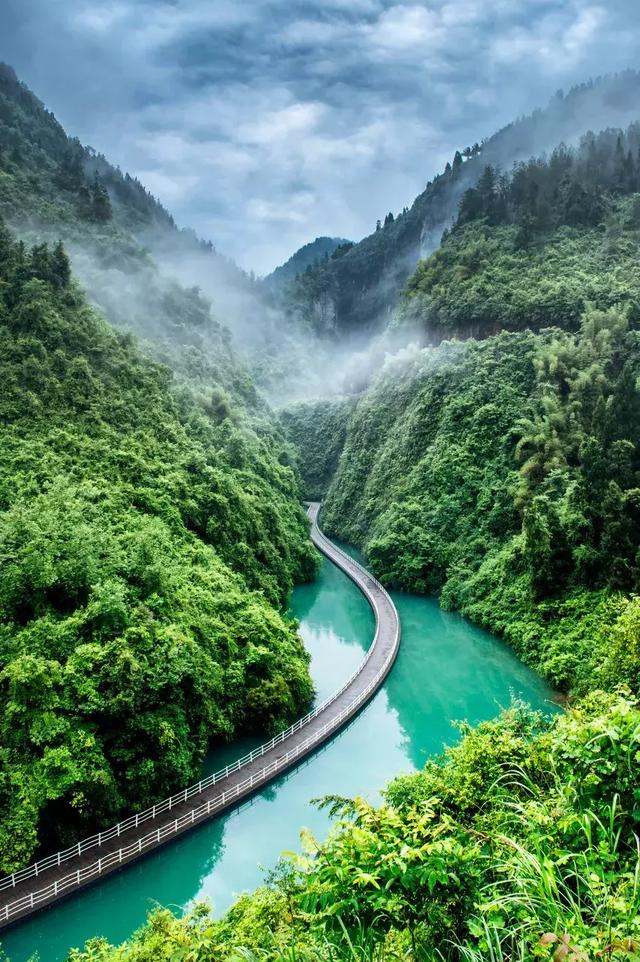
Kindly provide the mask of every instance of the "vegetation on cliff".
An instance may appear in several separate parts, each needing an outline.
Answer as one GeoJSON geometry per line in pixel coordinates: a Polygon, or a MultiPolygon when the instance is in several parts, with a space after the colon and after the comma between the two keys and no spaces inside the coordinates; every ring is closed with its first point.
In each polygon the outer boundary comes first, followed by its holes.
{"type": "Polygon", "coordinates": [[[309,702],[311,691],[306,655],[294,627],[279,615],[294,582],[312,575],[314,557],[299,499],[299,483],[282,436],[268,424],[253,418],[215,383],[198,397],[173,385],[170,370],[143,358],[130,335],[116,334],[87,304],[72,278],[63,246],[25,248],[0,224],[1,445],[0,450],[0,848],[3,871],[25,864],[42,842],[49,850],[78,833],[155,799],[195,777],[207,744],[249,731],[272,731],[295,717],[309,702]]]}
{"type": "Polygon", "coordinates": [[[401,777],[387,787],[384,804],[376,809],[363,800],[331,799],[338,821],[327,842],[306,838],[309,855],[282,866],[266,887],[240,899],[225,917],[215,921],[203,906],[182,920],[159,910],[132,940],[116,949],[99,938],[71,956],[71,962],[212,962],[241,959],[346,962],[400,959],[491,960],[633,960],[640,949],[640,866],[637,843],[640,815],[636,769],[640,744],[640,711],[636,703],[622,696],[592,695],[579,708],[545,723],[517,704],[497,720],[465,731],[463,741],[417,774],[401,777]]]}

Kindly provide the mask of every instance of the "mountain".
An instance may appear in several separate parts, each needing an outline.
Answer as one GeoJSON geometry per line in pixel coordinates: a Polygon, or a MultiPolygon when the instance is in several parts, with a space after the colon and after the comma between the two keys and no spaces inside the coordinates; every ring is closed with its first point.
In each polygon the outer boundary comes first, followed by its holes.
{"type": "MultiPolygon", "coordinates": [[[[325,529],[363,549],[374,572],[388,585],[423,593],[438,592],[443,602],[507,638],[522,658],[544,673],[556,687],[576,693],[601,678],[612,639],[635,614],[640,580],[640,392],[640,286],[636,269],[640,250],[640,122],[625,129],[586,134],[575,148],[559,147],[546,158],[518,164],[508,177],[486,166],[477,184],[464,190],[456,220],[438,250],[420,262],[408,284],[396,317],[395,332],[413,342],[386,361],[358,399],[294,407],[280,416],[299,452],[307,488],[323,499],[325,529]],[[318,438],[325,435],[333,442],[319,449],[318,438]]],[[[638,689],[640,662],[636,652],[619,671],[618,680],[638,689]]]]}
{"type": "Polygon", "coordinates": [[[585,134],[574,149],[561,145],[546,159],[535,158],[517,165],[508,177],[487,165],[478,183],[463,193],[457,220],[433,256],[421,262],[407,286],[395,324],[432,343],[443,337],[485,337],[502,330],[540,330],[550,324],[577,331],[586,303],[604,309],[625,304],[632,327],[640,323],[640,291],[634,266],[637,255],[637,232],[640,227],[640,122],[626,128],[585,134]]]}
{"type": "Polygon", "coordinates": [[[589,130],[607,127],[625,127],[637,118],[637,104],[640,93],[640,72],[628,71],[577,86],[564,95],[560,91],[546,107],[515,121],[485,140],[458,152],[443,173],[435,177],[409,207],[395,217],[385,218],[384,226],[356,244],[341,257],[319,265],[291,285],[287,307],[289,318],[298,323],[306,323],[318,330],[365,342],[389,323],[403,289],[420,259],[438,247],[442,233],[457,216],[458,205],[465,190],[474,185],[487,165],[509,172],[513,164],[554,148],[561,142],[572,144],[589,130]]]}
{"type": "Polygon", "coordinates": [[[461,726],[463,739],[419,772],[392,781],[376,809],[361,798],[325,798],[339,821],[326,842],[307,839],[309,856],[271,873],[265,886],[217,920],[201,905],[181,919],[159,908],[128,944],[114,949],[99,938],[71,955],[77,962],[194,959],[420,959],[623,960],[637,957],[640,944],[637,763],[640,711],[640,127],[633,123],[640,75],[633,73],[582,86],[457,156],[412,205],[359,244],[339,246],[271,293],[230,266],[227,301],[233,336],[194,285],[202,277],[215,293],[226,284],[223,259],[174,222],[145,189],[66,136],[40,103],[5,68],[0,101],[0,204],[22,240],[0,223],[0,427],[0,855],[4,869],[23,864],[38,847],[76,838],[93,816],[103,819],[155,797],[195,772],[208,741],[279,726],[310,702],[307,659],[292,623],[281,614],[293,582],[312,576],[314,560],[301,507],[300,465],[307,495],[324,498],[323,525],[364,551],[371,569],[391,587],[432,595],[500,635],[568,697],[568,711],[543,717],[516,702],[494,722],[461,726]],[[230,344],[254,343],[245,359],[268,380],[336,390],[343,381],[342,359],[357,336],[366,344],[391,320],[349,396],[297,404],[274,418],[230,344]],[[140,332],[147,357],[131,334],[115,329],[86,301],[59,236],[65,239],[83,283],[119,327],[140,332]]]}
{"type": "Polygon", "coordinates": [[[192,235],[177,230],[168,212],[136,182],[69,138],[37,99],[4,66],[0,71],[0,210],[20,236],[20,241],[0,216],[0,364],[3,388],[0,407],[0,872],[28,863],[35,851],[52,850],[196,778],[208,745],[280,728],[304,711],[312,695],[307,656],[293,624],[281,614],[294,583],[312,577],[315,561],[291,450],[231,344],[231,334],[213,315],[202,293],[165,274],[151,250],[171,244],[175,253],[193,251],[204,263],[219,264],[222,258],[192,235]],[[89,302],[73,274],[75,268],[104,315],[89,302]]]}
{"type": "MultiPolygon", "coordinates": [[[[28,243],[63,240],[75,273],[90,297],[116,326],[134,332],[145,344],[145,349],[189,381],[219,380],[223,374],[213,359],[228,352],[230,344],[249,366],[258,357],[265,384],[271,373],[265,362],[277,318],[250,277],[188,229],[179,230],[165,208],[134,178],[122,172],[89,147],[68,136],[55,118],[7,65],[0,65],[0,214],[28,243]]],[[[245,389],[237,379],[231,390],[245,389]]]]}
{"type": "Polygon", "coordinates": [[[272,289],[281,287],[288,282],[294,279],[308,268],[328,259],[340,248],[352,247],[354,243],[342,238],[318,237],[316,239],[300,248],[283,264],[278,267],[263,279],[264,286],[272,289]]]}

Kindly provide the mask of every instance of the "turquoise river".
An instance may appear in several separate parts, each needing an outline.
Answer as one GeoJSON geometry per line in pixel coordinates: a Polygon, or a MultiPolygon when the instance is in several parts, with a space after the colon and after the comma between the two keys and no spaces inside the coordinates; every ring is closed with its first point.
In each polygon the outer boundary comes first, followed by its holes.
{"type": "MultiPolygon", "coordinates": [[[[115,876],[4,934],[1,944],[11,962],[24,962],[37,952],[40,962],[61,962],[72,947],[82,945],[88,938],[101,934],[117,944],[142,924],[149,909],[159,903],[181,911],[195,899],[208,899],[219,913],[225,909],[239,892],[257,886],[282,852],[299,847],[299,829],[305,826],[321,837],[328,831],[329,817],[314,807],[311,800],[326,794],[361,795],[376,800],[380,789],[393,775],[414,770],[458,736],[452,722],[464,719],[475,722],[492,717],[516,695],[537,707],[549,707],[553,692],[502,643],[457,615],[442,611],[434,599],[394,593],[403,628],[400,655],[384,687],[352,723],[318,753],[234,811],[207,824],[115,876]]],[[[316,582],[296,589],[291,604],[312,659],[312,672],[320,701],[341,685],[356,667],[373,635],[373,616],[363,596],[347,577],[325,559],[316,582]]],[[[207,770],[217,769],[244,752],[250,742],[207,758],[207,770]]]]}

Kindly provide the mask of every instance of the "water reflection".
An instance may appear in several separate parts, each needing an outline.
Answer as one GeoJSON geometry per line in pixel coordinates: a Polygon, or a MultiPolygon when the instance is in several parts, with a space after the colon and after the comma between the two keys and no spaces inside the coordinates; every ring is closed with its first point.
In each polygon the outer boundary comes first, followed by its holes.
{"type": "MultiPolygon", "coordinates": [[[[540,707],[551,693],[539,679],[519,663],[507,647],[457,616],[441,611],[434,600],[394,594],[402,621],[402,643],[399,658],[383,689],[354,721],[318,753],[231,813],[206,824],[116,876],[7,933],[3,945],[13,962],[23,962],[37,949],[43,962],[61,962],[70,948],[99,933],[116,943],[128,937],[144,920],[146,912],[156,903],[184,909],[194,898],[208,898],[218,911],[225,910],[237,892],[255,887],[264,878],[260,866],[271,868],[283,850],[298,849],[299,829],[305,825],[322,838],[329,825],[328,816],[310,804],[312,799],[329,793],[364,796],[376,801],[379,790],[392,775],[413,770],[457,736],[452,719],[478,720],[494,716],[513,691],[540,707]]],[[[373,635],[373,617],[364,597],[346,577],[325,560],[316,583],[296,589],[291,607],[312,657],[312,672],[320,701],[341,685],[356,667],[373,635]]],[[[207,771],[217,770],[255,746],[257,739],[212,753],[207,760],[207,771]]]]}

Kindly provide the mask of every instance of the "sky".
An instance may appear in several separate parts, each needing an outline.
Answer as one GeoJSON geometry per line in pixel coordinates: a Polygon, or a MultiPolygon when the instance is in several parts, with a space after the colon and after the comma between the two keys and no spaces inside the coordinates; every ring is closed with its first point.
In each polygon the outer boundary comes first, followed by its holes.
{"type": "Polygon", "coordinates": [[[68,131],[138,178],[167,206],[181,226],[190,226],[245,268],[265,273],[319,234],[359,239],[374,230],[376,219],[409,204],[457,149],[489,135],[515,117],[547,102],[556,90],[601,74],[640,65],[640,3],[636,0],[407,0],[52,0],[0,0],[0,58],[11,64],[68,131]]]}

